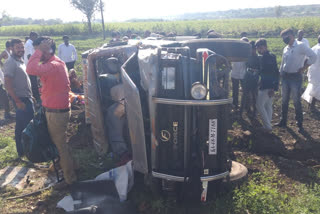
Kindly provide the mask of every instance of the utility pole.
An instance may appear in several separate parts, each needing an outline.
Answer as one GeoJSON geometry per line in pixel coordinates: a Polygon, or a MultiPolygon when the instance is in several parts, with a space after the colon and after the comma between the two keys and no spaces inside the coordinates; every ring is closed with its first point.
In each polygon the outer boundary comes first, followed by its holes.
{"type": "Polygon", "coordinates": [[[103,5],[102,0],[100,0],[100,8],[102,21],[103,35],[103,36],[104,41],[106,39],[105,26],[104,22],[103,9],[103,5]]]}

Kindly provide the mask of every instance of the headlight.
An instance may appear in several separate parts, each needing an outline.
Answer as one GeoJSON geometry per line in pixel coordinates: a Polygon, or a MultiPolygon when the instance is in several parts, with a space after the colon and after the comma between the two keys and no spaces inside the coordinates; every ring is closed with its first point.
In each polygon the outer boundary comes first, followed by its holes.
{"type": "Polygon", "coordinates": [[[205,98],[207,94],[207,88],[205,86],[198,82],[197,82],[193,84],[191,90],[191,95],[193,98],[194,99],[200,100],[205,98]]]}

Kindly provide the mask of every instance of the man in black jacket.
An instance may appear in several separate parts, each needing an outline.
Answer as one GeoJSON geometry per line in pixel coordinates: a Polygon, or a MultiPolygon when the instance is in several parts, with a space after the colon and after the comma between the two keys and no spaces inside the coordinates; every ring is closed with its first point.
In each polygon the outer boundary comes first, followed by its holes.
{"type": "Polygon", "coordinates": [[[257,109],[261,116],[263,124],[263,130],[268,131],[268,132],[272,131],[272,127],[271,123],[272,117],[273,107],[272,107],[274,92],[278,90],[279,78],[279,72],[276,60],[276,56],[268,51],[267,45],[267,41],[264,39],[258,39],[255,44],[258,52],[261,56],[260,61],[260,83],[256,105],[257,109]]]}

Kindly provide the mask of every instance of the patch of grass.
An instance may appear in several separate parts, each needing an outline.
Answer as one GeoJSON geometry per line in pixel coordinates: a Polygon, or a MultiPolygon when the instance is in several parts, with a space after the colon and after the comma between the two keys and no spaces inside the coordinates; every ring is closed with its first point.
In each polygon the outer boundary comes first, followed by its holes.
{"type": "Polygon", "coordinates": [[[295,190],[295,195],[289,195],[283,192],[278,188],[285,183],[277,178],[277,171],[272,176],[267,173],[256,173],[252,174],[250,179],[247,184],[242,185],[240,188],[234,190],[233,195],[233,211],[230,213],[244,213],[259,214],[280,213],[284,214],[301,213],[320,213],[320,185],[314,184],[313,188],[302,184],[298,185],[291,185],[295,190]]]}
{"type": "Polygon", "coordinates": [[[315,184],[313,188],[309,188],[304,185],[302,186],[297,187],[297,192],[299,192],[300,193],[296,196],[291,198],[290,202],[288,204],[287,213],[320,213],[320,186],[319,184],[315,184]]]}
{"type": "Polygon", "coordinates": [[[99,157],[99,155],[92,149],[83,148],[81,149],[77,149],[73,150],[73,156],[75,160],[79,167],[78,172],[79,170],[79,180],[93,179],[93,178],[102,173],[107,171],[109,169],[114,168],[113,161],[109,156],[105,156],[104,158],[99,157]]]}
{"type": "Polygon", "coordinates": [[[288,198],[287,194],[283,194],[279,192],[275,184],[269,181],[269,177],[264,173],[254,173],[251,180],[247,184],[242,186],[234,191],[234,195],[233,198],[235,202],[235,209],[236,213],[245,213],[249,210],[249,213],[255,214],[283,213],[284,208],[288,198]]]}
{"type": "Polygon", "coordinates": [[[0,137],[0,169],[4,168],[5,167],[11,162],[18,157],[16,150],[15,142],[12,138],[8,137],[0,137]]]}

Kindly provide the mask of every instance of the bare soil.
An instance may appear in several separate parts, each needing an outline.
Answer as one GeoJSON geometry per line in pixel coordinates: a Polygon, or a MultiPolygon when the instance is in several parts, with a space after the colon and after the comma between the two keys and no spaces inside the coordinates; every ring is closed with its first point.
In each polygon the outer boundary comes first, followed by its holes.
{"type": "MultiPolygon", "coordinates": [[[[279,171],[278,177],[287,181],[283,189],[290,192],[290,187],[295,183],[311,184],[315,182],[319,183],[320,181],[316,174],[320,166],[320,134],[319,130],[320,124],[320,104],[315,105],[317,110],[313,112],[309,111],[307,103],[302,99],[304,120],[303,125],[306,133],[299,133],[295,118],[295,112],[292,102],[289,106],[288,123],[286,128],[282,128],[274,126],[271,133],[262,132],[259,128],[262,126],[259,120],[248,117],[245,113],[241,119],[235,111],[231,116],[233,122],[232,129],[228,132],[231,145],[233,152],[233,158],[243,162],[251,173],[266,170],[263,166],[267,164],[269,170],[272,169],[279,171]]],[[[280,122],[281,108],[281,97],[277,93],[274,103],[274,109],[273,124],[280,122]]]]}

